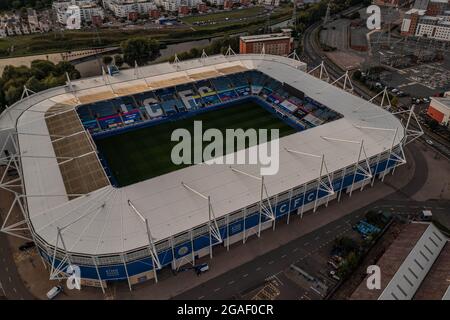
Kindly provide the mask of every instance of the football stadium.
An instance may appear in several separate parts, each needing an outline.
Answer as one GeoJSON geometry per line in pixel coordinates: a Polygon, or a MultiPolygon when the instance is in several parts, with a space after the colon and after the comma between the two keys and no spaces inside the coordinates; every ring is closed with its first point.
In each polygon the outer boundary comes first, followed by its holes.
{"type": "Polygon", "coordinates": [[[320,207],[341,199],[340,195],[362,190],[406,162],[403,151],[408,135],[407,127],[389,111],[308,73],[306,64],[297,59],[268,55],[243,55],[229,54],[171,63],[164,63],[120,71],[116,74],[71,81],[64,86],[29,95],[27,89],[22,100],[11,106],[0,116],[1,163],[3,175],[0,186],[14,195],[12,205],[1,230],[11,234],[26,231],[35,243],[52,279],[64,276],[69,265],[79,265],[83,284],[105,288],[109,281],[127,281],[130,286],[148,280],[158,281],[158,275],[163,269],[176,270],[205,256],[214,257],[214,247],[246,242],[249,237],[258,237],[265,228],[277,232],[276,224],[288,223],[292,214],[302,216],[308,211],[320,214],[320,207]],[[170,152],[175,143],[169,138],[176,127],[193,131],[193,122],[201,120],[205,128],[216,128],[223,132],[230,128],[279,129],[279,169],[277,174],[261,176],[258,164],[210,164],[176,165],[171,162],[170,152]],[[18,178],[6,181],[7,170],[17,170],[18,178]]]}

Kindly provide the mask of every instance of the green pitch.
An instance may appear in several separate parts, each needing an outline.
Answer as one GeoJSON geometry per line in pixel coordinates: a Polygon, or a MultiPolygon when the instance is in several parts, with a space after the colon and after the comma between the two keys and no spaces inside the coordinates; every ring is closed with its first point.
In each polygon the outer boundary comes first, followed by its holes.
{"type": "MultiPolygon", "coordinates": [[[[219,129],[225,137],[225,129],[279,129],[279,138],[296,132],[296,130],[254,102],[246,102],[237,105],[200,114],[189,118],[128,132],[122,134],[101,139],[96,141],[97,147],[106,159],[109,167],[120,186],[125,186],[189,166],[190,165],[175,165],[171,160],[171,150],[179,141],[171,141],[171,133],[178,128],[184,128],[190,131],[193,138],[193,121],[202,121],[203,131],[212,128],[219,129]]],[[[205,142],[204,146],[210,143],[205,142]]]]}

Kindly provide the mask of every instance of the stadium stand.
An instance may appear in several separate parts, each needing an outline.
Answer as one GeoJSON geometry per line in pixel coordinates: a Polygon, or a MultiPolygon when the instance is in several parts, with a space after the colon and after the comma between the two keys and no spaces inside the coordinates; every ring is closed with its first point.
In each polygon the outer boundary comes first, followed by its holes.
{"type": "MultiPolygon", "coordinates": [[[[215,106],[225,102],[236,100],[249,95],[258,96],[274,108],[281,117],[288,118],[298,125],[297,129],[301,130],[314,127],[326,122],[332,121],[341,117],[338,113],[303,95],[297,94],[287,88],[280,82],[259,71],[253,70],[219,76],[215,73],[204,75],[213,77],[159,89],[85,105],[78,107],[78,115],[85,128],[94,134],[103,130],[109,130],[144,121],[150,121],[173,117],[185,112],[208,106],[215,106]]],[[[172,84],[170,79],[163,83],[172,84]]],[[[201,77],[196,74],[197,79],[201,77]]]]}

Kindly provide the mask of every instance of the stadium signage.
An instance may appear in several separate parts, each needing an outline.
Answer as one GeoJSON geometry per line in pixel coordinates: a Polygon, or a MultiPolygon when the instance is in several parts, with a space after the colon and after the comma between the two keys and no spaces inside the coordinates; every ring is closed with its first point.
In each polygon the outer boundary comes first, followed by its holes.
{"type": "Polygon", "coordinates": [[[179,128],[173,131],[170,140],[180,142],[174,146],[171,153],[171,160],[176,165],[188,165],[204,163],[207,164],[225,164],[229,165],[238,164],[245,164],[260,165],[260,175],[274,175],[278,173],[279,167],[279,129],[257,129],[251,128],[246,130],[240,129],[226,129],[225,137],[221,130],[213,128],[208,129],[203,132],[203,128],[202,121],[194,121],[194,135],[193,138],[189,130],[183,128],[179,128]],[[205,141],[210,143],[203,148],[205,141]],[[226,156],[222,156],[225,149],[226,156]],[[270,141],[268,142],[269,134],[270,130],[270,141]],[[245,150],[246,145],[251,146],[245,150]],[[234,150],[240,150],[235,153],[234,150]]]}

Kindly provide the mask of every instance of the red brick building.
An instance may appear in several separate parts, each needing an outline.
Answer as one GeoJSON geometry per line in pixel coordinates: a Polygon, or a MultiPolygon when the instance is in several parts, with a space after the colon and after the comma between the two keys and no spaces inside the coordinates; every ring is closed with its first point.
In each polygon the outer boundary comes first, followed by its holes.
{"type": "Polygon", "coordinates": [[[149,17],[153,19],[158,19],[161,15],[160,10],[156,9],[151,9],[153,10],[149,10],[149,17]]]}
{"type": "Polygon", "coordinates": [[[94,15],[96,16],[92,16],[92,24],[95,26],[99,27],[103,24],[103,20],[101,16],[94,15]]]}
{"type": "Polygon", "coordinates": [[[206,4],[204,3],[200,3],[198,4],[197,5],[197,10],[199,13],[203,13],[207,12],[208,9],[206,4]]]}
{"type": "Polygon", "coordinates": [[[406,7],[414,3],[414,0],[375,0],[374,3],[375,4],[379,6],[392,7],[406,7]]]}
{"type": "Polygon", "coordinates": [[[435,16],[442,15],[446,9],[448,5],[449,4],[447,0],[430,0],[430,1],[427,8],[426,15],[431,16],[435,16]]]}
{"type": "Polygon", "coordinates": [[[224,3],[224,9],[232,9],[233,7],[233,0],[225,0],[224,3]]]}
{"type": "Polygon", "coordinates": [[[129,12],[128,15],[128,20],[133,21],[134,21],[138,20],[139,16],[138,12],[129,12]]]}
{"type": "Polygon", "coordinates": [[[425,14],[425,10],[413,9],[411,9],[405,13],[405,16],[402,22],[401,29],[401,35],[406,36],[415,35],[416,30],[419,19],[419,18],[425,14]]]}
{"type": "Polygon", "coordinates": [[[439,122],[440,124],[445,125],[449,125],[450,109],[450,97],[432,97],[431,100],[430,105],[427,110],[427,114],[432,118],[439,122]]]}
{"type": "Polygon", "coordinates": [[[281,33],[271,34],[267,34],[251,36],[240,36],[240,53],[243,54],[261,53],[263,47],[264,45],[264,52],[267,54],[286,56],[292,52],[294,48],[294,42],[291,33],[291,29],[286,29],[281,33]]]}
{"type": "Polygon", "coordinates": [[[182,15],[186,15],[189,14],[190,10],[190,8],[186,5],[183,5],[179,6],[178,10],[178,14],[182,15]]]}

